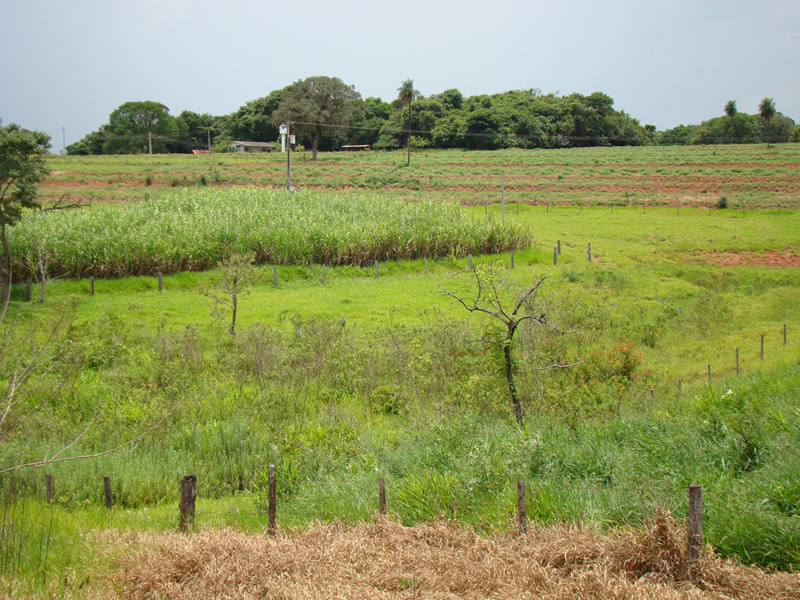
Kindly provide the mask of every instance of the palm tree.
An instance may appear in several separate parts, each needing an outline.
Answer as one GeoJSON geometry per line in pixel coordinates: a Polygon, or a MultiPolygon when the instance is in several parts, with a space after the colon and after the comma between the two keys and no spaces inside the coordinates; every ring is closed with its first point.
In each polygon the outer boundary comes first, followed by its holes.
{"type": "Polygon", "coordinates": [[[412,79],[407,79],[401,83],[401,85],[398,89],[398,99],[407,105],[408,112],[407,123],[407,140],[408,164],[410,167],[410,148],[411,126],[411,103],[418,97],[419,93],[418,91],[414,90],[412,79]]]}
{"type": "MultiPolygon", "coordinates": [[[[759,110],[761,118],[766,122],[765,130],[769,127],[769,123],[776,113],[774,101],[773,98],[765,97],[759,105],[759,110]]],[[[767,142],[769,146],[769,139],[767,136],[767,142]]]]}
{"type": "Polygon", "coordinates": [[[728,128],[730,133],[731,141],[733,141],[733,118],[737,113],[736,100],[729,100],[726,104],[724,108],[725,113],[729,118],[728,124],[728,128]]]}

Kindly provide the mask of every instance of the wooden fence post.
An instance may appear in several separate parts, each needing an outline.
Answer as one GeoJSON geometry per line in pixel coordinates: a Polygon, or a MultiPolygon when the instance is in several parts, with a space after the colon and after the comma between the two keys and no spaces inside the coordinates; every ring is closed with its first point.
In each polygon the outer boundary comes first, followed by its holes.
{"type": "Polygon", "coordinates": [[[468,254],[468,268],[471,269],[473,268],[472,253],[468,254]]]}
{"type": "Polygon", "coordinates": [[[679,379],[678,386],[678,399],[680,400],[682,396],[682,379],[679,379]]]}
{"type": "Polygon", "coordinates": [[[46,503],[50,504],[53,498],[54,493],[53,482],[53,478],[52,474],[45,474],[46,494],[46,503]]]}
{"type": "Polygon", "coordinates": [[[501,222],[504,223],[505,219],[505,212],[504,189],[504,173],[501,173],[501,222]]]}
{"type": "Polygon", "coordinates": [[[740,372],[740,363],[739,348],[737,347],[735,352],[736,364],[736,375],[739,376],[740,372]]]}
{"type": "Polygon", "coordinates": [[[783,344],[784,346],[787,345],[787,325],[788,324],[784,323],[783,328],[783,344]]]}
{"type": "Polygon", "coordinates": [[[95,294],[94,277],[92,276],[89,277],[90,291],[90,295],[92,296],[95,294]]]}
{"type": "Polygon", "coordinates": [[[113,498],[112,493],[111,480],[109,476],[104,476],[104,486],[105,504],[107,509],[113,509],[113,498]]]}
{"type": "Polygon", "coordinates": [[[651,406],[654,405],[654,388],[652,387],[650,387],[650,398],[651,406]]]}
{"type": "Polygon", "coordinates": [[[554,247],[553,254],[553,264],[556,265],[558,264],[558,252],[556,247],[554,247]]]}
{"type": "Polygon", "coordinates": [[[520,534],[526,533],[527,529],[526,512],[527,512],[525,492],[525,481],[518,481],[517,486],[517,507],[518,529],[520,534]]]}
{"type": "Polygon", "coordinates": [[[591,243],[588,243],[588,262],[592,262],[593,261],[592,256],[592,252],[591,243]]]}
{"type": "Polygon", "coordinates": [[[275,465],[269,465],[268,492],[268,534],[274,534],[276,530],[276,486],[275,465]]]}
{"type": "Polygon", "coordinates": [[[765,335],[761,333],[760,338],[760,357],[763,362],[764,359],[764,345],[765,335]]]}
{"type": "Polygon", "coordinates": [[[278,270],[277,265],[273,265],[273,284],[276,288],[278,284],[278,270]]]}
{"type": "Polygon", "coordinates": [[[158,283],[158,288],[159,292],[163,292],[163,277],[161,272],[160,271],[157,275],[158,283]]]}
{"type": "Polygon", "coordinates": [[[326,280],[326,265],[324,262],[322,265],[323,275],[323,277],[322,278],[324,283],[326,280]]]}
{"type": "Polygon", "coordinates": [[[561,244],[560,238],[558,241],[557,239],[557,244],[556,246],[558,255],[562,255],[561,244]]]}
{"type": "Polygon", "coordinates": [[[375,279],[379,277],[379,266],[377,258],[374,262],[375,275],[375,279]]]}
{"type": "Polygon", "coordinates": [[[511,269],[513,269],[515,264],[514,261],[514,252],[513,248],[510,252],[510,263],[511,269]]]}
{"type": "Polygon", "coordinates": [[[426,277],[428,274],[428,261],[427,257],[424,258],[425,273],[426,277]]]}
{"type": "Polygon", "coordinates": [[[711,368],[710,362],[709,364],[708,362],[707,369],[707,373],[708,385],[710,386],[712,381],[711,368]]]}
{"type": "Polygon", "coordinates": [[[697,574],[696,570],[697,564],[702,552],[703,539],[702,528],[702,489],[700,485],[689,485],[689,540],[688,551],[689,577],[692,582],[697,581],[697,574]]]}
{"type": "Polygon", "coordinates": [[[387,515],[387,506],[385,486],[385,480],[382,476],[379,480],[379,511],[381,515],[387,515]]]}
{"type": "Polygon", "coordinates": [[[187,475],[182,478],[180,488],[180,530],[185,531],[194,524],[197,475],[187,475]]]}

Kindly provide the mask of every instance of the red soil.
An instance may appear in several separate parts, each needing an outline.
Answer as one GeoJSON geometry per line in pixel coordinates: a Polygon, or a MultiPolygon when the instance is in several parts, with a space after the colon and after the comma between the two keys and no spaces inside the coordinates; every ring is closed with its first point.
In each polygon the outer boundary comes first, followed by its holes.
{"type": "Polygon", "coordinates": [[[800,256],[795,251],[786,249],[781,252],[774,251],[766,253],[744,252],[739,253],[717,252],[705,253],[699,256],[700,261],[725,266],[759,266],[782,267],[800,267],[800,256]]]}

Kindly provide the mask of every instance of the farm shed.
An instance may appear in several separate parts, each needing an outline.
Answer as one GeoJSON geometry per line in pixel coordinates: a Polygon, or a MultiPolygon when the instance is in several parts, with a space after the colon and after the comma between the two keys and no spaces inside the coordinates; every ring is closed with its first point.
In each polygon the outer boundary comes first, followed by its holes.
{"type": "Polygon", "coordinates": [[[266,152],[271,151],[277,148],[277,144],[270,142],[240,141],[232,141],[229,146],[230,150],[233,152],[266,152]]]}

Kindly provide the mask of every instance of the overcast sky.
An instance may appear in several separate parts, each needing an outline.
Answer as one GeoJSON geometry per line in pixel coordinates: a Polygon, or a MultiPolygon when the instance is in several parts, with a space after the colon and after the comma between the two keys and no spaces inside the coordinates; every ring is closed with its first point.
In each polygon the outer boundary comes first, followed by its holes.
{"type": "Polygon", "coordinates": [[[128,100],[153,100],[166,104],[174,116],[186,109],[216,115],[230,114],[246,102],[313,74],[338,77],[366,96],[395,99],[400,82],[410,77],[423,96],[458,87],[464,95],[500,93],[505,90],[539,88],[545,93],[603,92],[615,99],[615,107],[661,130],[722,115],[725,102],[736,99],[738,110],[754,114],[762,97],[773,97],[778,111],[800,121],[800,0],[409,0],[388,3],[381,0],[228,1],[193,0],[0,0],[0,119],[51,134],[54,152],[62,149],[62,126],[68,145],[107,122],[111,111],[128,100]]]}

